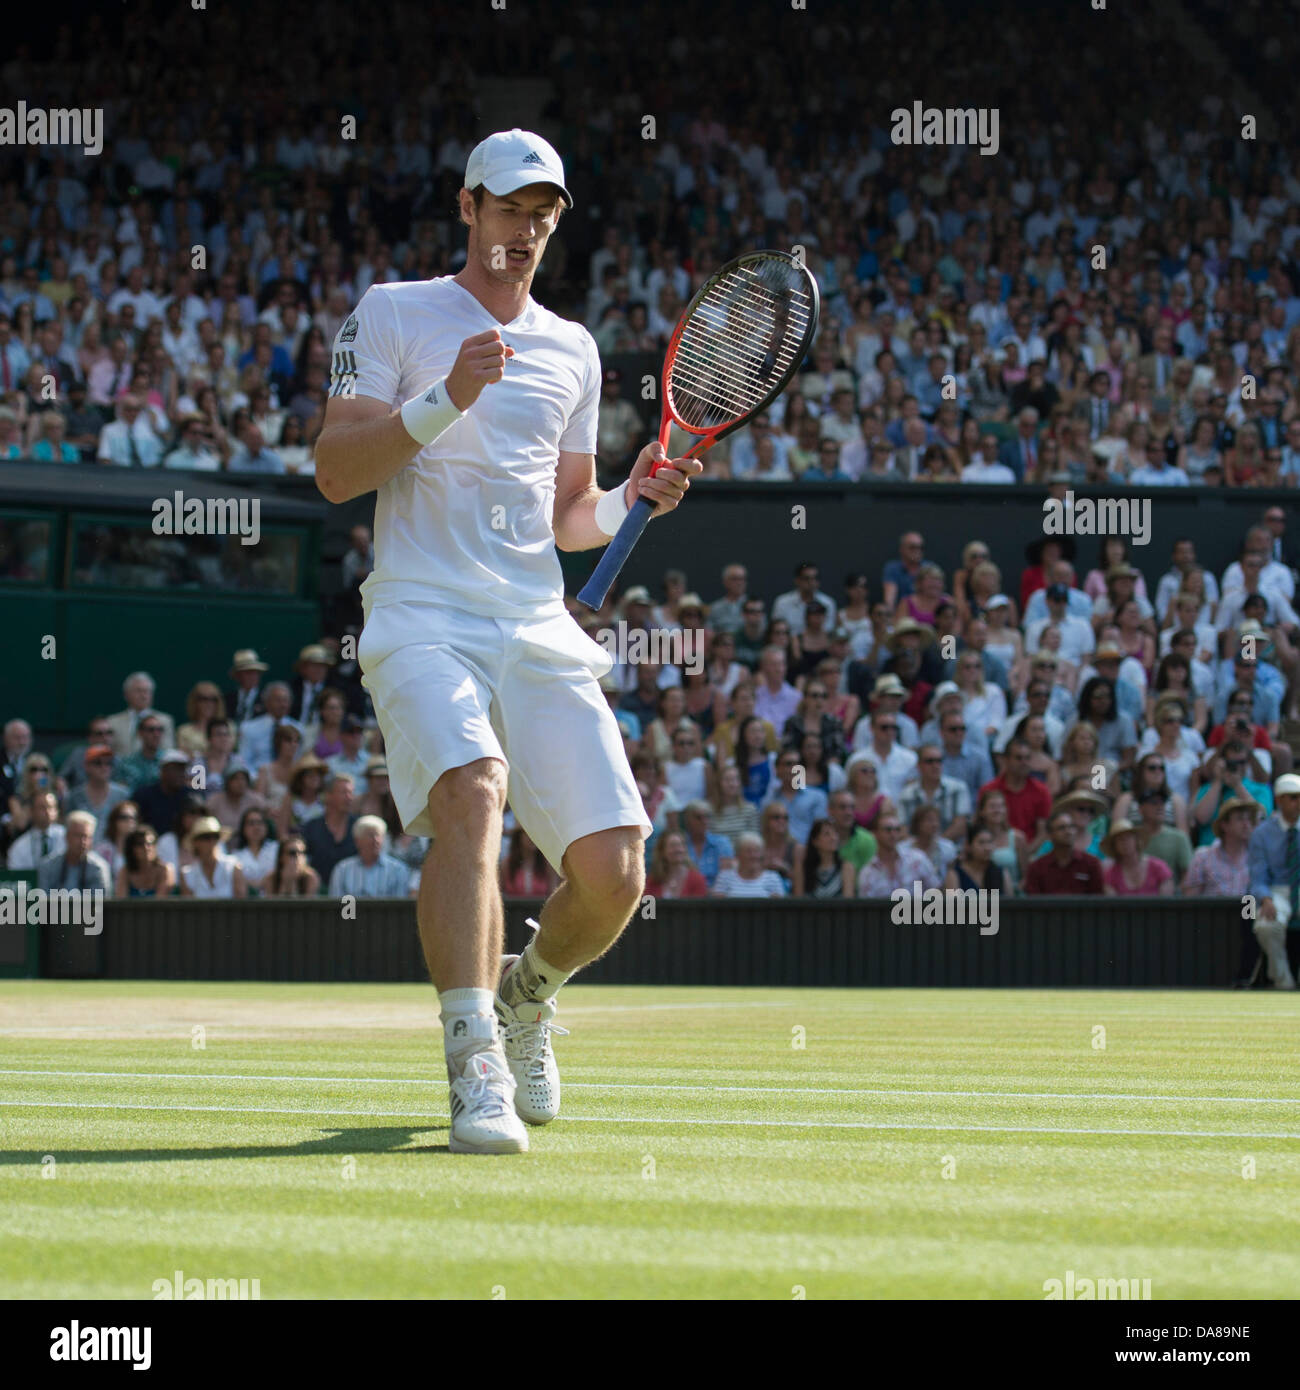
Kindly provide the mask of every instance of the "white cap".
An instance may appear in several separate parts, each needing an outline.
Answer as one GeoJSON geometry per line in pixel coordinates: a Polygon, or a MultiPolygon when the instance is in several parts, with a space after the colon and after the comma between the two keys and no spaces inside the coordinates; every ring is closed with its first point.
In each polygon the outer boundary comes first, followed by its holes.
{"type": "Polygon", "coordinates": [[[1300,794],[1300,777],[1292,772],[1279,777],[1274,784],[1274,796],[1293,794],[1300,794]]]}
{"type": "Polygon", "coordinates": [[[573,207],[573,200],[565,185],[564,169],[559,154],[545,139],[531,132],[514,128],[508,131],[494,133],[478,144],[472,152],[466,165],[465,186],[471,189],[483,185],[496,196],[504,196],[532,183],[545,182],[556,184],[566,205],[573,207]]]}

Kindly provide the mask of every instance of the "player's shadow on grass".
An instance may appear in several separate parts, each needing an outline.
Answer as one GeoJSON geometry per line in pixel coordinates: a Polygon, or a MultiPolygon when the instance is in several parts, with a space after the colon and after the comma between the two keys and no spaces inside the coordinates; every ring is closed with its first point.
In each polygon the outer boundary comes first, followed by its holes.
{"type": "Polygon", "coordinates": [[[0,1150],[0,1166],[40,1165],[44,1157],[51,1154],[58,1163],[120,1163],[194,1161],[395,1152],[450,1153],[448,1144],[420,1144],[407,1148],[416,1137],[446,1133],[449,1125],[336,1129],[322,1131],[321,1137],[287,1145],[226,1146],[120,1149],[61,1149],[52,1145],[43,1150],[0,1150]]]}

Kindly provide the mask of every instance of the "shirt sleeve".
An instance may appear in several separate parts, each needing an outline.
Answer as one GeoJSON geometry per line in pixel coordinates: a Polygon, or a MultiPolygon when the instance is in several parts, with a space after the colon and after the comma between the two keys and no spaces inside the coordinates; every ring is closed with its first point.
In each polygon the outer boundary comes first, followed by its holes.
{"type": "Polygon", "coordinates": [[[332,352],[329,393],[331,397],[351,398],[362,396],[391,404],[397,396],[401,375],[401,351],[398,337],[395,311],[389,296],[372,286],[342,325],[336,335],[332,352]]]}
{"type": "Polygon", "coordinates": [[[560,451],[594,455],[596,451],[598,417],[601,386],[601,372],[599,356],[594,340],[584,331],[587,358],[582,395],[577,405],[569,417],[558,444],[560,451]]]}

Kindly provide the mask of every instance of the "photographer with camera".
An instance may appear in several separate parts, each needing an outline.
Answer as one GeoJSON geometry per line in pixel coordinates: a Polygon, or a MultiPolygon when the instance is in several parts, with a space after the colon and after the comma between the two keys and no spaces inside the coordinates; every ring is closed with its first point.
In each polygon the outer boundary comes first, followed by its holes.
{"type": "Polygon", "coordinates": [[[1237,728],[1229,728],[1221,746],[1202,769],[1203,781],[1193,804],[1191,817],[1193,834],[1197,847],[1210,846],[1215,840],[1214,824],[1224,803],[1234,799],[1254,800],[1269,815],[1273,809],[1272,792],[1267,780],[1259,780],[1253,774],[1249,733],[1237,728]]]}
{"type": "Polygon", "coordinates": [[[1255,722],[1253,712],[1253,696],[1250,690],[1240,687],[1233,690],[1228,699],[1224,720],[1212,728],[1207,738],[1207,745],[1210,750],[1219,748],[1229,736],[1248,743],[1251,748],[1251,775],[1260,781],[1269,781],[1273,771],[1272,744],[1267,726],[1255,722]]]}

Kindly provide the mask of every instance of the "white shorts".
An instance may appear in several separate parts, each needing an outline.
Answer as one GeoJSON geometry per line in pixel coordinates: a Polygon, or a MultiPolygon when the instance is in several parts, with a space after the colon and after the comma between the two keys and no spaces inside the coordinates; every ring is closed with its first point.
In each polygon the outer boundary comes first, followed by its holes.
{"type": "Polygon", "coordinates": [[[404,602],[377,607],[369,614],[358,645],[358,661],[384,737],[391,790],[407,833],[433,835],[427,808],[428,794],[445,771],[485,758],[497,758],[508,766],[508,800],[516,818],[558,873],[567,847],[581,837],[616,826],[639,826],[643,840],[652,830],[626,757],[621,733],[597,680],[613,665],[610,656],[584,633],[567,613],[536,620],[486,618],[437,604],[404,602]]]}

